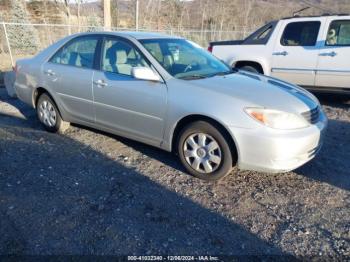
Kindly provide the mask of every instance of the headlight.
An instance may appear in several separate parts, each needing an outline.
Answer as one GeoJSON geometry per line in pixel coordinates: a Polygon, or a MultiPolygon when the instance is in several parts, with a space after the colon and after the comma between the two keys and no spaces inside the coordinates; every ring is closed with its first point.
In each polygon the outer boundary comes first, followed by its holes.
{"type": "Polygon", "coordinates": [[[301,116],[295,114],[271,109],[257,108],[245,108],[245,112],[254,119],[259,122],[269,127],[276,129],[281,129],[286,130],[304,128],[310,124],[301,116]]]}

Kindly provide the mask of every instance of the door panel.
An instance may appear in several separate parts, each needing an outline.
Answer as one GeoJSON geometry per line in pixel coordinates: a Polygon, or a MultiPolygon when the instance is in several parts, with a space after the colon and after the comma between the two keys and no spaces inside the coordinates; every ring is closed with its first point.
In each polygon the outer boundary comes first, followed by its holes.
{"type": "Polygon", "coordinates": [[[58,102],[60,106],[74,118],[84,121],[93,122],[94,120],[93,100],[92,93],[92,70],[90,70],[68,66],[50,63],[46,63],[44,66],[44,73],[46,81],[51,88],[58,96],[58,102]]]}
{"type": "Polygon", "coordinates": [[[316,86],[321,87],[329,87],[346,88],[350,88],[350,20],[336,20],[334,21],[328,21],[327,29],[327,35],[323,46],[320,50],[319,57],[318,68],[316,78],[316,86]]]}
{"type": "Polygon", "coordinates": [[[117,131],[127,132],[131,136],[152,141],[156,143],[160,143],[163,136],[164,117],[166,108],[166,87],[163,83],[139,80],[137,80],[130,76],[106,72],[95,71],[94,76],[94,84],[93,88],[95,105],[96,123],[117,131]]]}
{"type": "Polygon", "coordinates": [[[85,36],[75,38],[63,46],[43,67],[43,74],[48,85],[57,94],[59,106],[63,107],[66,112],[74,119],[86,122],[94,122],[95,117],[94,114],[93,98],[92,83],[93,70],[95,55],[99,38],[98,36],[85,36]]]}
{"type": "Polygon", "coordinates": [[[146,142],[159,145],[163,138],[163,131],[164,119],[166,108],[167,89],[165,84],[160,82],[154,82],[136,79],[131,75],[132,67],[151,67],[150,63],[146,60],[142,54],[131,42],[115,37],[106,37],[103,42],[101,56],[101,71],[94,71],[93,84],[94,103],[96,118],[96,123],[119,132],[123,132],[123,135],[146,142]]]}
{"type": "Polygon", "coordinates": [[[282,27],[283,32],[281,39],[278,39],[272,54],[272,60],[271,75],[278,78],[300,85],[314,85],[317,62],[319,49],[318,36],[321,25],[321,21],[307,21],[303,22],[294,22],[286,23],[282,27]]]}

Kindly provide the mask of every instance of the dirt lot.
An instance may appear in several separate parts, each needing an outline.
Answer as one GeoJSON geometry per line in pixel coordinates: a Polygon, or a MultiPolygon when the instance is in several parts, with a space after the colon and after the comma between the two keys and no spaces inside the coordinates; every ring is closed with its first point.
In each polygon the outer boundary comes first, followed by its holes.
{"type": "Polygon", "coordinates": [[[330,120],[325,143],[322,151],[314,160],[294,172],[283,174],[267,174],[237,171],[217,183],[207,183],[186,175],[175,157],[160,150],[121,138],[74,126],[64,135],[49,134],[40,127],[33,110],[17,100],[8,98],[4,89],[0,90],[0,254],[171,254],[175,255],[196,254],[252,254],[256,255],[287,254],[295,256],[350,256],[350,103],[338,98],[320,98],[330,120]]]}

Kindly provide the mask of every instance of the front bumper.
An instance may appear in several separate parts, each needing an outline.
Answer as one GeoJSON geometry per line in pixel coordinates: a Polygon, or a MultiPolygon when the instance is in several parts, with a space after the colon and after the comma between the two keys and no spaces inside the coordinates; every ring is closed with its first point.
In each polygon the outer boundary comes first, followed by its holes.
{"type": "Polygon", "coordinates": [[[274,173],[287,172],[297,168],[314,158],[321,148],[323,142],[324,136],[328,121],[323,112],[321,112],[318,123],[302,129],[292,130],[276,130],[262,126],[257,129],[248,129],[233,127],[229,128],[235,140],[238,152],[238,168],[244,170],[251,170],[261,172],[274,173]]]}

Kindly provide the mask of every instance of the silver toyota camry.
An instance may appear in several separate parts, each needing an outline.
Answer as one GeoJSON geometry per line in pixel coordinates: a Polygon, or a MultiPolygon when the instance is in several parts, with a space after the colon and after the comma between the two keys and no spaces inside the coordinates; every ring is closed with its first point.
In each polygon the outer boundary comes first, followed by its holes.
{"type": "Polygon", "coordinates": [[[276,79],[242,71],[234,70],[195,44],[182,38],[157,34],[133,32],[102,32],[98,33],[86,33],[69,36],[59,41],[32,58],[17,61],[15,69],[16,75],[15,89],[19,98],[37,110],[38,117],[46,129],[51,132],[63,131],[70,123],[76,123],[123,136],[176,153],[189,173],[201,179],[216,180],[230,173],[233,167],[264,172],[284,172],[292,170],[304,164],[314,157],[320,149],[327,120],[318,101],[312,94],[297,86],[276,79]]]}

